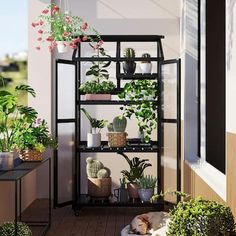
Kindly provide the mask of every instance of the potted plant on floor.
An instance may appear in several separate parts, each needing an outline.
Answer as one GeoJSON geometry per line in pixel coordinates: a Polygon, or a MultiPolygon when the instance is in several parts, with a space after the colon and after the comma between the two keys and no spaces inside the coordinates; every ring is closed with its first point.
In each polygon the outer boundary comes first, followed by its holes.
{"type": "Polygon", "coordinates": [[[106,198],[110,197],[111,193],[111,186],[112,182],[110,177],[111,173],[110,169],[106,167],[104,167],[103,163],[90,157],[89,156],[86,160],[87,165],[86,168],[87,175],[88,179],[88,195],[93,198],[106,198]]]}
{"type": "Polygon", "coordinates": [[[30,86],[26,85],[20,85],[15,87],[14,91],[12,93],[5,90],[0,90],[0,168],[4,170],[12,169],[14,165],[13,154],[14,150],[17,148],[19,140],[17,139],[19,130],[19,128],[23,129],[23,121],[32,122],[36,119],[37,113],[33,108],[26,106],[21,105],[18,101],[20,96],[22,96],[22,93],[26,93],[30,94],[35,98],[35,92],[30,86]]]}
{"type": "Polygon", "coordinates": [[[145,60],[141,62],[140,63],[140,67],[143,75],[144,74],[150,74],[152,70],[152,64],[150,60],[151,55],[149,53],[146,53],[142,54],[142,57],[148,60],[145,60]]]}
{"type": "MultiPolygon", "coordinates": [[[[16,227],[15,222],[9,222],[2,224],[0,227],[0,235],[3,236],[14,236],[16,235],[15,228],[16,227]]],[[[25,223],[21,222],[17,222],[17,235],[22,236],[31,236],[33,235],[32,232],[29,227],[25,223]]]]}
{"type": "MultiPolygon", "coordinates": [[[[36,30],[38,34],[37,42],[40,43],[45,42],[49,43],[48,49],[51,53],[56,46],[59,53],[63,53],[67,51],[68,47],[76,48],[78,43],[82,41],[88,41],[94,43],[94,48],[100,47],[102,41],[100,36],[96,30],[88,25],[88,23],[78,16],[73,16],[70,12],[66,11],[67,12],[62,12],[59,6],[54,3],[47,6],[41,13],[36,21],[31,24],[36,30]],[[88,35],[96,35],[93,37],[88,35]]],[[[36,49],[40,50],[40,46],[37,46],[36,49]]]]}
{"type": "Polygon", "coordinates": [[[225,235],[235,235],[236,233],[234,218],[230,208],[214,201],[206,200],[200,197],[196,198],[186,202],[179,202],[177,206],[171,211],[170,216],[171,214],[167,235],[179,235],[183,236],[194,235],[200,236],[225,235]]]}
{"type": "Polygon", "coordinates": [[[131,75],[133,75],[135,72],[136,67],[136,63],[137,62],[130,60],[135,58],[135,50],[132,48],[126,48],[124,51],[124,58],[128,58],[129,60],[123,62],[123,66],[124,74],[131,75]]]}
{"type": "Polygon", "coordinates": [[[152,166],[151,163],[148,163],[149,159],[141,159],[138,157],[134,157],[130,160],[128,156],[125,154],[121,152],[118,152],[118,154],[122,155],[125,159],[129,165],[130,169],[129,171],[127,170],[122,170],[121,172],[124,178],[126,178],[128,182],[127,187],[129,197],[134,200],[135,199],[139,198],[138,190],[138,186],[137,179],[140,179],[143,175],[144,170],[148,167],[152,166]]]}
{"type": "MultiPolygon", "coordinates": [[[[80,86],[80,91],[84,93],[85,93],[85,100],[111,100],[111,92],[116,88],[115,84],[111,81],[109,81],[109,74],[107,70],[107,69],[111,63],[110,61],[106,62],[102,62],[98,61],[99,62],[92,61],[92,65],[88,71],[86,72],[86,76],[92,76],[92,80],[88,81],[84,83],[80,86]]],[[[97,50],[97,54],[93,56],[93,58],[97,58],[101,56],[105,57],[109,57],[111,56],[107,55],[104,49],[105,48],[98,48],[97,50]]]]}
{"type": "Polygon", "coordinates": [[[101,146],[101,132],[100,134],[101,129],[105,127],[108,121],[106,120],[98,120],[94,118],[92,118],[88,112],[83,108],[81,108],[81,110],[85,115],[89,121],[91,126],[90,131],[87,135],[87,147],[89,148],[93,147],[97,147],[101,146]]]}
{"type": "Polygon", "coordinates": [[[137,180],[138,185],[139,187],[138,191],[139,197],[140,198],[142,202],[149,202],[151,198],[154,194],[154,190],[156,186],[157,182],[157,178],[150,175],[146,175],[137,180]]]}

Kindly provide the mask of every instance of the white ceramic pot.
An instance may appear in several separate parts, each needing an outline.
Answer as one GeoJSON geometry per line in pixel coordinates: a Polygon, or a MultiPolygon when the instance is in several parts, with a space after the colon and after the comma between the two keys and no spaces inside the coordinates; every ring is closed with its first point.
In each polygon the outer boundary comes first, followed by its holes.
{"type": "Polygon", "coordinates": [[[141,70],[142,74],[150,74],[152,70],[152,63],[147,63],[141,62],[140,65],[141,70]]]}
{"type": "Polygon", "coordinates": [[[57,47],[58,53],[66,53],[68,50],[67,43],[64,41],[57,41],[56,44],[57,42],[57,47]]]}
{"type": "Polygon", "coordinates": [[[0,170],[10,170],[14,168],[14,153],[12,152],[0,152],[0,170]]]}
{"type": "Polygon", "coordinates": [[[87,136],[87,146],[88,148],[95,147],[100,147],[101,145],[101,133],[88,133],[87,136]]]}

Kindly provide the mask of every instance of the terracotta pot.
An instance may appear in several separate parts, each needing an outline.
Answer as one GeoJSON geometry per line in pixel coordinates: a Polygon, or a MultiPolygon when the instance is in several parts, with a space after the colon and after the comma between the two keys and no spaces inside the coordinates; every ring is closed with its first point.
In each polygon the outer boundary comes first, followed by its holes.
{"type": "Polygon", "coordinates": [[[138,184],[134,182],[135,183],[128,183],[127,185],[127,189],[129,197],[129,198],[133,199],[137,199],[139,198],[138,189],[139,188],[138,184]]]}
{"type": "Polygon", "coordinates": [[[108,178],[88,178],[88,195],[91,197],[103,198],[107,198],[111,196],[111,187],[112,181],[110,177],[108,178]]]}
{"type": "Polygon", "coordinates": [[[111,100],[111,94],[85,94],[85,100],[111,100]]]}

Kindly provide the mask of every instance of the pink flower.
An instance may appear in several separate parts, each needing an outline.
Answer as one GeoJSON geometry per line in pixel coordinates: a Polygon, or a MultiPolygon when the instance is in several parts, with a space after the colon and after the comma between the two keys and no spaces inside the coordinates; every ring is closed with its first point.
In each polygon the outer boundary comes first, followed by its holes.
{"type": "Polygon", "coordinates": [[[71,20],[69,16],[65,16],[65,19],[67,23],[71,23],[71,20]]]}
{"type": "Polygon", "coordinates": [[[71,48],[76,49],[77,47],[72,41],[69,45],[71,48]]]}
{"type": "Polygon", "coordinates": [[[81,25],[82,30],[86,30],[88,27],[88,26],[87,22],[84,22],[82,26],[81,25]]]}
{"type": "Polygon", "coordinates": [[[41,49],[40,46],[37,46],[36,49],[39,50],[41,49]]]}
{"type": "Polygon", "coordinates": [[[82,42],[81,41],[80,37],[77,37],[77,38],[73,40],[74,45],[75,44],[78,43],[82,42]]]}
{"type": "Polygon", "coordinates": [[[63,35],[65,37],[69,36],[70,34],[70,32],[64,32],[63,35]]]}
{"type": "Polygon", "coordinates": [[[57,13],[57,11],[58,13],[60,9],[59,6],[55,5],[53,8],[53,14],[57,13]]]}
{"type": "Polygon", "coordinates": [[[86,35],[84,36],[83,36],[82,40],[85,41],[89,40],[88,39],[88,36],[86,35]]]}
{"type": "Polygon", "coordinates": [[[44,23],[41,19],[39,23],[41,25],[43,25],[44,23]]]}
{"type": "Polygon", "coordinates": [[[50,11],[48,9],[44,9],[42,12],[44,14],[46,14],[50,11]]]}
{"type": "Polygon", "coordinates": [[[98,43],[99,47],[100,46],[105,42],[102,40],[100,40],[98,43]]]}
{"type": "Polygon", "coordinates": [[[33,22],[31,25],[33,25],[31,26],[35,28],[37,25],[38,24],[33,22]]]}
{"type": "Polygon", "coordinates": [[[42,37],[40,37],[36,40],[41,41],[42,41],[42,37]]]}
{"type": "Polygon", "coordinates": [[[50,53],[53,51],[54,47],[52,46],[48,46],[48,49],[50,53]]]}
{"type": "Polygon", "coordinates": [[[40,34],[43,34],[43,30],[39,29],[41,30],[38,30],[39,35],[40,34]]]}
{"type": "Polygon", "coordinates": [[[58,46],[56,45],[58,44],[54,41],[50,44],[54,47],[58,46]]]}
{"type": "Polygon", "coordinates": [[[49,36],[46,40],[50,42],[52,42],[54,40],[52,36],[49,36]]]}

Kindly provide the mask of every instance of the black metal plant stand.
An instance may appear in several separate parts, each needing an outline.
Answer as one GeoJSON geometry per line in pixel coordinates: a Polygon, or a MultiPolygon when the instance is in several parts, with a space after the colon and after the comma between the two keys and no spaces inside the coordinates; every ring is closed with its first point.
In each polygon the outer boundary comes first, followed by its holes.
{"type": "Polygon", "coordinates": [[[100,152],[105,153],[127,152],[140,153],[156,153],[157,162],[158,192],[159,194],[163,189],[162,177],[163,179],[162,166],[163,148],[165,148],[164,137],[164,126],[167,124],[175,124],[177,129],[176,168],[177,190],[181,190],[180,165],[181,152],[180,145],[180,137],[181,139],[180,126],[181,113],[180,106],[180,60],[171,60],[165,61],[162,45],[162,40],[165,36],[151,35],[103,35],[102,38],[105,42],[114,42],[116,45],[116,57],[99,58],[81,57],[81,45],[79,44],[77,49],[75,49],[71,61],[58,59],[56,62],[56,80],[55,84],[56,104],[55,126],[56,130],[56,136],[60,136],[59,125],[69,123],[74,125],[74,153],[71,157],[73,161],[72,162],[73,195],[70,201],[59,202],[58,189],[59,185],[58,180],[58,167],[60,155],[58,151],[55,152],[54,167],[54,206],[57,207],[72,204],[76,215],[82,206],[92,206],[96,205],[109,206],[152,206],[156,207],[163,206],[163,202],[156,204],[130,203],[132,202],[124,203],[99,203],[86,201],[84,196],[81,192],[81,185],[80,181],[81,173],[81,153],[96,153],[100,152]],[[157,103],[158,121],[158,125],[157,134],[158,140],[152,142],[150,146],[138,146],[134,147],[128,146],[121,148],[113,148],[109,147],[107,141],[103,141],[101,147],[95,148],[87,148],[86,141],[81,141],[81,129],[80,120],[81,118],[80,109],[82,105],[114,105],[125,105],[131,103],[135,103],[135,101],[122,101],[118,100],[104,101],[87,101],[81,99],[84,94],[78,90],[81,83],[81,62],[91,62],[92,61],[111,61],[116,63],[116,89],[110,94],[115,95],[122,91],[121,81],[148,79],[157,81],[158,97],[157,101],[152,101],[157,103]],[[126,75],[121,73],[120,64],[124,61],[130,60],[135,61],[145,61],[145,58],[139,57],[128,59],[121,56],[121,42],[154,42],[156,45],[156,57],[152,57],[147,60],[157,63],[157,72],[152,74],[142,74],[126,75]],[[59,101],[58,85],[59,81],[58,66],[61,64],[70,65],[74,65],[75,76],[74,85],[76,89],[74,95],[75,99],[74,106],[75,111],[73,117],[61,118],[58,115],[58,111],[59,101]],[[164,97],[165,89],[165,76],[163,72],[164,67],[171,64],[176,65],[175,77],[176,87],[176,113],[175,117],[165,117],[164,113],[165,107],[164,97]]]}

